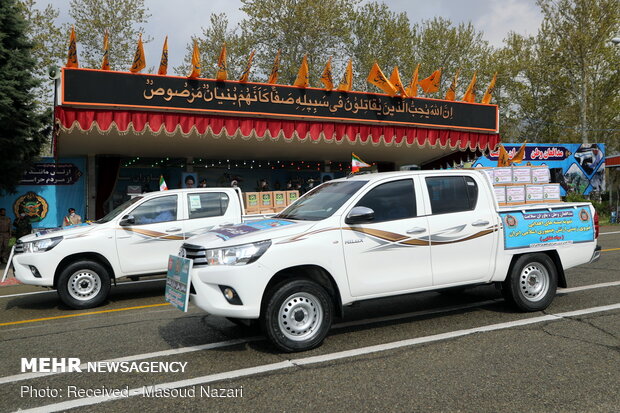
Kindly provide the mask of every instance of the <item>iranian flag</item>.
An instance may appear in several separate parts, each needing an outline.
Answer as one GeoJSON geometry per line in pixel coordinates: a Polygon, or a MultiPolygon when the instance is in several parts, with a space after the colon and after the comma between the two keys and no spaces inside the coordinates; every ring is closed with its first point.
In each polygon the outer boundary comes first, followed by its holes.
{"type": "Polygon", "coordinates": [[[352,166],[352,173],[354,173],[358,172],[360,168],[364,168],[372,166],[360,159],[356,154],[352,153],[352,162],[351,160],[352,166]]]}
{"type": "Polygon", "coordinates": [[[160,175],[159,186],[160,191],[168,190],[168,188],[163,176],[164,175],[160,175]]]}

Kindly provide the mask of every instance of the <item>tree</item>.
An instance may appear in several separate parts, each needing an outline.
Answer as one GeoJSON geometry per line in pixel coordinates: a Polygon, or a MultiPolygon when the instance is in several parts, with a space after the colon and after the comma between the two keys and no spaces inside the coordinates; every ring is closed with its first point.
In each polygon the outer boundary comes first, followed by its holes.
{"type": "Polygon", "coordinates": [[[210,26],[202,28],[202,35],[192,39],[186,46],[186,54],[182,65],[174,68],[175,72],[181,76],[187,76],[191,70],[191,57],[194,39],[198,42],[201,60],[201,76],[208,78],[214,77],[216,70],[216,63],[224,43],[226,43],[227,55],[227,70],[229,79],[237,79],[245,68],[251,47],[246,36],[239,34],[239,28],[229,28],[229,22],[226,14],[210,14],[210,26]]]}
{"type": "Polygon", "coordinates": [[[559,70],[559,74],[569,83],[569,92],[576,107],[566,109],[576,109],[581,140],[584,143],[589,141],[589,130],[593,124],[598,128],[600,124],[595,124],[591,121],[605,122],[605,115],[598,116],[611,103],[617,113],[619,99],[617,91],[620,85],[618,73],[620,60],[618,54],[611,51],[613,47],[608,40],[615,36],[620,22],[620,11],[617,0],[537,0],[544,17],[544,23],[540,30],[540,35],[550,40],[555,47],[551,62],[559,70]],[[602,96],[601,89],[610,91],[602,96]],[[601,97],[608,102],[600,102],[601,97]]]}
{"type": "Polygon", "coordinates": [[[0,193],[14,192],[16,187],[24,172],[38,154],[45,137],[41,132],[42,118],[36,113],[34,100],[31,91],[37,86],[37,82],[33,75],[35,68],[35,61],[32,56],[33,46],[26,37],[27,26],[16,0],[3,0],[0,4],[0,149],[2,153],[2,162],[0,162],[0,193]]]}
{"type": "Polygon", "coordinates": [[[375,60],[385,73],[389,77],[393,67],[398,66],[404,83],[408,84],[410,75],[414,67],[413,55],[414,45],[415,28],[412,29],[406,13],[393,13],[385,3],[370,2],[357,9],[353,20],[352,37],[349,48],[354,59],[353,64],[355,73],[354,80],[354,90],[364,91],[369,90],[376,91],[375,87],[370,87],[366,79],[375,60]]]}
{"type": "Polygon", "coordinates": [[[319,2],[315,0],[242,0],[243,5],[241,9],[249,16],[239,24],[246,42],[256,48],[257,71],[265,80],[271,70],[274,58],[278,49],[282,49],[280,75],[280,83],[292,84],[296,77],[304,54],[308,55],[311,85],[318,86],[323,67],[331,55],[335,67],[344,67],[348,58],[346,47],[350,40],[351,24],[355,7],[360,0],[324,0],[319,2]]]}
{"type": "Polygon", "coordinates": [[[544,20],[536,36],[525,37],[512,32],[505,41],[505,46],[495,54],[495,60],[502,73],[502,104],[500,113],[503,137],[508,139],[521,136],[531,141],[564,142],[606,142],[608,153],[619,149],[620,125],[620,69],[620,49],[609,42],[620,22],[620,12],[615,1],[599,0],[547,1],[539,2],[543,12],[544,20]]]}
{"type": "MultiPolygon", "coordinates": [[[[549,64],[548,60],[551,53],[551,46],[545,37],[537,36],[525,37],[515,33],[510,33],[505,40],[505,47],[494,54],[501,82],[495,93],[501,108],[500,115],[501,133],[505,140],[516,141],[526,139],[531,142],[547,142],[561,139],[563,131],[559,126],[562,121],[559,116],[563,108],[568,104],[565,91],[567,87],[558,76],[556,68],[549,64]]],[[[564,141],[568,140],[564,134],[564,141]]]]}
{"type": "Polygon", "coordinates": [[[51,106],[53,98],[53,83],[48,77],[48,67],[61,64],[66,55],[67,51],[65,45],[67,40],[56,22],[60,12],[51,5],[47,5],[43,10],[37,9],[35,0],[19,0],[18,5],[23,16],[27,23],[27,28],[25,33],[27,37],[33,45],[31,56],[35,59],[34,75],[40,82],[33,92],[35,95],[35,100],[38,110],[42,111],[51,106]]]}
{"type": "Polygon", "coordinates": [[[460,75],[458,81],[456,99],[460,101],[475,71],[477,71],[477,102],[481,97],[481,91],[490,80],[494,72],[494,68],[488,67],[489,63],[488,57],[493,50],[483,38],[483,32],[475,30],[471,22],[462,23],[455,27],[450,20],[439,17],[436,17],[416,25],[415,31],[416,35],[413,48],[414,52],[413,59],[421,64],[420,73],[420,79],[428,76],[435,70],[442,68],[442,75],[438,97],[443,98],[446,90],[449,86],[456,71],[460,68],[460,75]]]}
{"type": "MultiPolygon", "coordinates": [[[[143,0],[71,0],[69,14],[74,21],[81,67],[99,68],[101,64],[104,32],[106,28],[109,32],[109,57],[111,70],[118,70],[127,71],[132,63],[139,34],[144,32],[143,24],[147,23],[150,16],[143,0]]],[[[65,35],[68,40],[70,26],[65,25],[65,35]]],[[[147,36],[143,36],[143,42],[147,43],[151,39],[147,36]]]]}

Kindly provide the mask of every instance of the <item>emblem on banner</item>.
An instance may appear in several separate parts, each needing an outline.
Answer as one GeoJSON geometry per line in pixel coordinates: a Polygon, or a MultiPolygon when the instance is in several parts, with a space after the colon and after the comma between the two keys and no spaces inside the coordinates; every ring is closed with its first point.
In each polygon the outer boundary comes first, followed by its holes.
{"type": "Polygon", "coordinates": [[[48,202],[42,197],[31,191],[17,198],[13,205],[13,209],[15,216],[19,216],[23,212],[30,220],[33,223],[42,221],[46,216],[49,209],[48,202]]]}

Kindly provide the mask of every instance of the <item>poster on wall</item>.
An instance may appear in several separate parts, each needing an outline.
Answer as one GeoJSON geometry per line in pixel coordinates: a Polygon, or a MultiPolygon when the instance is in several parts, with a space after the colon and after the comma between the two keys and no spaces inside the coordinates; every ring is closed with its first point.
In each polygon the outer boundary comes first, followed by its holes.
{"type": "MultiPolygon", "coordinates": [[[[596,143],[588,144],[562,144],[528,143],[526,147],[526,152],[522,163],[517,164],[517,166],[548,166],[551,174],[551,182],[560,184],[562,197],[566,195],[567,191],[588,195],[592,192],[605,192],[605,145],[596,143]]],[[[472,167],[492,167],[497,165],[499,149],[485,156],[479,158],[473,163],[472,167]]],[[[511,159],[515,155],[522,144],[503,144],[511,159]]]]}
{"type": "Polygon", "coordinates": [[[86,220],[86,158],[66,158],[60,159],[56,162],[53,158],[43,158],[40,162],[36,163],[23,174],[15,194],[7,194],[0,198],[0,207],[5,208],[9,217],[13,220],[23,212],[29,218],[33,228],[52,228],[61,226],[64,218],[70,208],[74,208],[77,214],[86,220]]]}

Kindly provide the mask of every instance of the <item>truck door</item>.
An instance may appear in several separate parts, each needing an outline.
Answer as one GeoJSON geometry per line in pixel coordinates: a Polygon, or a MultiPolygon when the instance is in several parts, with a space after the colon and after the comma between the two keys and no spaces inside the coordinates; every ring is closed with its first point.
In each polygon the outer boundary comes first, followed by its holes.
{"type": "Polygon", "coordinates": [[[216,226],[231,224],[240,223],[241,219],[241,212],[238,206],[239,201],[229,196],[226,192],[220,191],[214,191],[212,192],[190,192],[183,194],[185,205],[185,216],[183,222],[184,231],[186,238],[206,232],[216,226]]]}
{"type": "Polygon", "coordinates": [[[127,213],[135,218],[133,225],[120,226],[116,232],[116,246],[122,271],[126,274],[141,274],[165,272],[167,268],[168,254],[177,254],[184,238],[181,224],[178,220],[178,212],[180,211],[179,198],[178,194],[174,194],[148,199],[127,213]]]}
{"type": "Polygon", "coordinates": [[[433,286],[446,285],[488,280],[491,274],[498,241],[498,230],[496,214],[488,192],[482,181],[478,182],[472,176],[450,176],[441,175],[423,177],[427,188],[430,213],[428,218],[430,235],[433,276],[433,286]]]}
{"type": "Polygon", "coordinates": [[[416,195],[416,187],[412,178],[408,178],[379,184],[369,190],[355,205],[370,208],[374,211],[374,219],[367,223],[349,225],[345,223],[347,212],[342,218],[342,236],[345,261],[351,294],[355,297],[401,291],[411,290],[432,285],[432,278],[430,256],[430,248],[427,241],[421,239],[428,235],[427,219],[420,212],[423,205],[417,201],[421,197],[416,195]]]}

